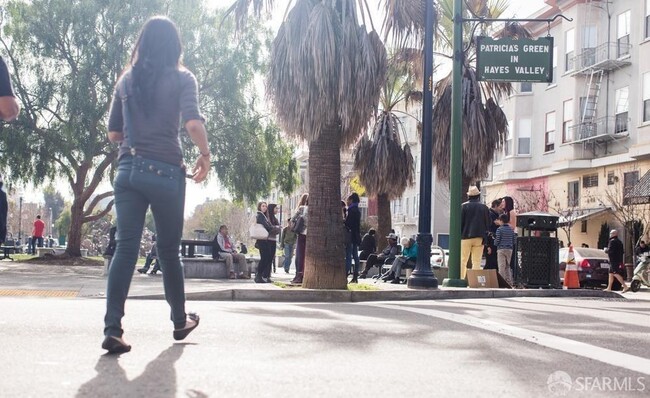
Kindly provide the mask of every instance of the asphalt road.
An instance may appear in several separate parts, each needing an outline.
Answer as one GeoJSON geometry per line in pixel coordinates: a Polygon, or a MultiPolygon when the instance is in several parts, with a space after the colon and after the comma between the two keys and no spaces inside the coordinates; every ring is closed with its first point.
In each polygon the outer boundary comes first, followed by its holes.
{"type": "Polygon", "coordinates": [[[126,340],[134,346],[132,352],[119,356],[103,355],[101,348],[104,301],[100,299],[0,298],[0,352],[0,397],[424,397],[447,396],[480,397],[552,397],[556,396],[601,397],[650,396],[650,307],[645,300],[602,299],[506,299],[403,302],[301,304],[233,302],[188,302],[188,308],[201,313],[201,326],[182,343],[173,342],[165,301],[129,300],[124,324],[126,340]]]}

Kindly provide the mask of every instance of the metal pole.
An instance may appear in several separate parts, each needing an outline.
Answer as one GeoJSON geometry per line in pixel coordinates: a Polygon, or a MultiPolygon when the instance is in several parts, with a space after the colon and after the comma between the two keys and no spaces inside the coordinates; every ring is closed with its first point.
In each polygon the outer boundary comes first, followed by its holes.
{"type": "Polygon", "coordinates": [[[431,206],[432,184],[432,148],[433,144],[432,129],[433,89],[433,41],[434,11],[433,0],[427,0],[426,4],[424,68],[423,109],[423,124],[421,156],[420,193],[418,232],[417,240],[418,248],[416,267],[407,282],[408,288],[421,289],[438,289],[438,281],[431,270],[430,261],[431,246],[433,240],[431,232],[431,206]]]}
{"type": "Polygon", "coordinates": [[[462,185],[462,90],[461,92],[463,63],[462,16],[462,0],[454,0],[453,63],[452,90],[452,108],[451,141],[450,188],[450,208],[449,277],[443,281],[443,286],[456,287],[467,287],[465,279],[460,279],[460,245],[462,185]]]}
{"type": "Polygon", "coordinates": [[[21,195],[19,198],[19,213],[18,228],[19,230],[18,235],[18,239],[21,243],[22,245],[22,209],[23,199],[21,195]]]}

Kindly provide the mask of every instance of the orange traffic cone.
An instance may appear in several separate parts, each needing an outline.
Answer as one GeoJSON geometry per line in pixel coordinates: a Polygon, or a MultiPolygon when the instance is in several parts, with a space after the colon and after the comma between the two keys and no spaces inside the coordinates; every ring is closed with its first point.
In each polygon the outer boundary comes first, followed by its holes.
{"type": "Polygon", "coordinates": [[[565,269],[563,287],[565,289],[571,289],[580,288],[580,285],[578,271],[578,267],[575,261],[575,257],[572,244],[571,246],[570,244],[565,269]]]}

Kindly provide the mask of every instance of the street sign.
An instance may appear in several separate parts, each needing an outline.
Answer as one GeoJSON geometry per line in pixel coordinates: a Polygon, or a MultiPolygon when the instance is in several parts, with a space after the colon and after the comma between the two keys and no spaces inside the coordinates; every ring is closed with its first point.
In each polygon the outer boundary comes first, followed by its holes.
{"type": "Polygon", "coordinates": [[[520,82],[543,82],[550,83],[553,79],[553,38],[548,36],[535,39],[516,39],[508,38],[496,39],[489,37],[477,37],[477,64],[478,80],[487,81],[520,82]]]}

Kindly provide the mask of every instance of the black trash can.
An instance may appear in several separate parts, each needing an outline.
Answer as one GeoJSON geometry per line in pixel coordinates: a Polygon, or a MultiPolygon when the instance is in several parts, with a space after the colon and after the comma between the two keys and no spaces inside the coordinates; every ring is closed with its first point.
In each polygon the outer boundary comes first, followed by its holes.
{"type": "Polygon", "coordinates": [[[514,276],[516,285],[528,288],[561,288],[559,273],[559,243],[557,237],[557,226],[559,217],[539,212],[530,212],[517,215],[517,227],[521,229],[521,233],[517,240],[517,256],[514,276]]]}

